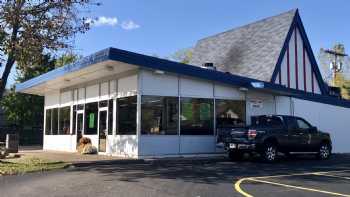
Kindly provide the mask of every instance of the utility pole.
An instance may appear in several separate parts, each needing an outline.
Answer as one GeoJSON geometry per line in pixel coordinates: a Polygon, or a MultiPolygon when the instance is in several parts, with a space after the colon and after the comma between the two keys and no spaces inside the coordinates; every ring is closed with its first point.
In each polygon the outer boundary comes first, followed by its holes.
{"type": "MultiPolygon", "coordinates": [[[[324,50],[324,52],[333,56],[334,56],[334,62],[333,60],[330,64],[330,69],[332,70],[333,80],[333,84],[331,85],[335,86],[336,84],[335,85],[336,74],[342,71],[343,67],[343,63],[341,59],[348,55],[344,53],[344,50],[336,50],[339,48],[336,46],[335,45],[334,50],[328,49],[324,50]]],[[[340,47],[341,49],[341,46],[340,47]]]]}

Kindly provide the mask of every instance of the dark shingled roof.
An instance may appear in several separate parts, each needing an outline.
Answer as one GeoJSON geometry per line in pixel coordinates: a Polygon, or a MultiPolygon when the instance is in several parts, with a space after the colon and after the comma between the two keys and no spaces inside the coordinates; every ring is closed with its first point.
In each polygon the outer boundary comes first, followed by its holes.
{"type": "Polygon", "coordinates": [[[217,70],[260,80],[266,81],[270,81],[278,59],[292,22],[297,10],[292,10],[282,14],[264,19],[250,24],[227,31],[198,41],[193,51],[193,56],[190,64],[200,66],[207,62],[212,62],[216,66],[217,70]]]}

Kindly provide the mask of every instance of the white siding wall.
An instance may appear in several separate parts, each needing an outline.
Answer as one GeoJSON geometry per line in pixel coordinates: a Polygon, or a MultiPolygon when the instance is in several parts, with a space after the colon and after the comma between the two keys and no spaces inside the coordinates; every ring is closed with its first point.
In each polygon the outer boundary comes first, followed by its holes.
{"type": "Polygon", "coordinates": [[[214,89],[214,94],[215,98],[227,99],[236,100],[245,100],[245,93],[241,91],[237,88],[233,88],[235,87],[219,84],[215,84],[214,89]]]}
{"type": "Polygon", "coordinates": [[[104,82],[100,84],[100,100],[104,100],[109,99],[109,82],[104,82]]]}
{"type": "Polygon", "coordinates": [[[290,40],[289,45],[289,54],[290,76],[290,88],[296,89],[296,78],[295,65],[296,67],[295,60],[295,55],[296,55],[295,51],[295,47],[294,40],[295,42],[294,36],[295,32],[293,32],[293,33],[290,40]]]}
{"type": "Polygon", "coordinates": [[[87,86],[85,90],[86,90],[86,94],[85,101],[87,103],[91,102],[95,102],[99,100],[99,84],[95,84],[93,85],[87,86]]]}
{"type": "Polygon", "coordinates": [[[75,150],[75,137],[71,135],[45,135],[44,139],[43,148],[45,150],[49,150],[64,151],[71,152],[75,150]]]}
{"type": "Polygon", "coordinates": [[[50,92],[45,94],[45,107],[58,107],[59,105],[60,95],[59,91],[53,91],[55,92],[50,92]]]}
{"type": "Polygon", "coordinates": [[[297,36],[297,49],[298,59],[297,57],[298,65],[298,88],[305,91],[304,86],[304,78],[303,61],[303,42],[300,33],[298,29],[296,32],[297,36]]]}
{"type": "Polygon", "coordinates": [[[276,114],[281,115],[292,115],[293,113],[293,108],[291,104],[291,99],[290,97],[282,96],[276,96],[275,98],[276,104],[276,114]]]}
{"type": "Polygon", "coordinates": [[[133,76],[124,77],[119,79],[118,82],[118,97],[123,97],[136,95],[138,88],[138,79],[137,75],[131,75],[133,76]]]}
{"type": "Polygon", "coordinates": [[[154,72],[148,71],[143,71],[141,74],[141,87],[142,85],[141,91],[143,95],[151,95],[172,96],[178,96],[178,76],[169,74],[164,75],[160,74],[155,74],[154,72]]]}
{"type": "Polygon", "coordinates": [[[72,91],[64,91],[66,92],[61,92],[60,95],[60,104],[61,106],[66,105],[70,105],[73,100],[72,95],[72,91]]]}
{"type": "Polygon", "coordinates": [[[213,98],[213,83],[206,81],[196,79],[185,77],[180,77],[180,96],[185,97],[189,97],[208,98],[213,98]]]}
{"type": "Polygon", "coordinates": [[[294,111],[294,115],[302,117],[309,121],[312,124],[316,126],[321,130],[330,133],[332,138],[334,152],[350,152],[350,148],[349,143],[350,139],[349,130],[349,123],[348,125],[350,114],[350,109],[348,108],[341,107],[309,101],[298,99],[293,98],[294,111]]]}

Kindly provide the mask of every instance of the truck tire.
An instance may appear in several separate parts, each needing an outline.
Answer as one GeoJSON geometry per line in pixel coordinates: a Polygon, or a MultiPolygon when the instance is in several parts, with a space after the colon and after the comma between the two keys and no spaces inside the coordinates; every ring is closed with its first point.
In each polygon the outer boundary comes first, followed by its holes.
{"type": "Polygon", "coordinates": [[[331,147],[329,143],[323,142],[325,143],[321,143],[317,156],[318,159],[323,160],[329,159],[329,158],[331,155],[331,147]]]}
{"type": "Polygon", "coordinates": [[[277,150],[277,146],[275,144],[271,143],[268,142],[263,145],[263,148],[261,154],[262,159],[264,162],[271,163],[275,162],[277,159],[278,152],[277,150]]]}
{"type": "Polygon", "coordinates": [[[228,154],[230,160],[233,161],[240,161],[243,157],[243,153],[238,151],[229,151],[228,154]]]}

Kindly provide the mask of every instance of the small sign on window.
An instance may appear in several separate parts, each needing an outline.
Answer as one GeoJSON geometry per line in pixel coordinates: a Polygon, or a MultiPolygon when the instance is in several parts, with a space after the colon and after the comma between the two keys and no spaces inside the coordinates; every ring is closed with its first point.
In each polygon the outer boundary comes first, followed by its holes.
{"type": "Polygon", "coordinates": [[[95,126],[94,127],[95,119],[95,114],[94,113],[90,113],[89,116],[89,128],[94,128],[95,126]]]}
{"type": "Polygon", "coordinates": [[[250,107],[253,108],[262,108],[263,106],[263,101],[260,99],[253,99],[249,101],[250,103],[250,107]]]}

